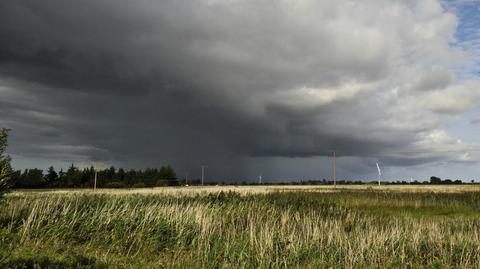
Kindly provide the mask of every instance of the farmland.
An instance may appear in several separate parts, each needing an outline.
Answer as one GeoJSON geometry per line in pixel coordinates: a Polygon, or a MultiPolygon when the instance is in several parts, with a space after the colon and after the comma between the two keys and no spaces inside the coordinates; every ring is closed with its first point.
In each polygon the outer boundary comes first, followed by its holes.
{"type": "Polygon", "coordinates": [[[25,267],[50,268],[78,267],[87,268],[346,268],[480,268],[480,187],[476,185],[442,186],[357,186],[242,186],[182,187],[122,190],[101,189],[95,192],[87,190],[17,191],[9,193],[0,205],[0,267],[21,268],[25,267]]]}

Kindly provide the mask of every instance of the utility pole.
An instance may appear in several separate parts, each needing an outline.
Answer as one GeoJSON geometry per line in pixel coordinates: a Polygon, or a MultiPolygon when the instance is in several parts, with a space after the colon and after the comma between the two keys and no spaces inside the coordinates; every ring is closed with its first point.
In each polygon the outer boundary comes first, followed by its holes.
{"type": "Polygon", "coordinates": [[[208,166],[203,165],[201,166],[202,170],[201,184],[203,187],[204,183],[204,174],[205,168],[208,166]]]}
{"type": "Polygon", "coordinates": [[[337,152],[333,151],[333,164],[332,162],[333,168],[333,177],[334,187],[336,187],[336,153],[337,152]]]}

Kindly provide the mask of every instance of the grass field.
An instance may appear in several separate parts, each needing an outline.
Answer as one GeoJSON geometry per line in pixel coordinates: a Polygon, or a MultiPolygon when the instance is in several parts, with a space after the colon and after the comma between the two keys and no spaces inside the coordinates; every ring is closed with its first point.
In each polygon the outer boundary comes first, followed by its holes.
{"type": "Polygon", "coordinates": [[[480,268],[480,187],[471,185],[456,186],[375,186],[315,187],[307,186],[209,187],[166,188],[131,190],[99,190],[94,193],[90,190],[28,191],[16,191],[8,195],[0,204],[0,268],[243,268],[480,268]]]}

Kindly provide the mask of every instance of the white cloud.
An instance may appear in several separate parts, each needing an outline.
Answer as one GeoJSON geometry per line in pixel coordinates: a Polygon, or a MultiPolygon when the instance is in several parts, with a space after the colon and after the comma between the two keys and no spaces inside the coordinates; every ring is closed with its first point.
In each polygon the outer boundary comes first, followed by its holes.
{"type": "Polygon", "coordinates": [[[480,80],[471,80],[462,83],[458,85],[453,85],[444,90],[438,90],[427,94],[424,98],[424,103],[427,108],[433,111],[441,113],[460,113],[468,111],[480,104],[480,80]]]}

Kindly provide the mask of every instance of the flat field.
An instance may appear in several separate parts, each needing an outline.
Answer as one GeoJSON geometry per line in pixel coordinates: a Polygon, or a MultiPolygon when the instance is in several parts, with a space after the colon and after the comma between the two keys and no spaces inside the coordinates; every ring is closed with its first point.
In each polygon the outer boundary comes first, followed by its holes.
{"type": "Polygon", "coordinates": [[[79,190],[13,191],[0,203],[0,268],[480,268],[480,185],[444,186],[362,186],[260,186],[236,187],[225,186],[163,188],[124,190],[79,190]]]}

